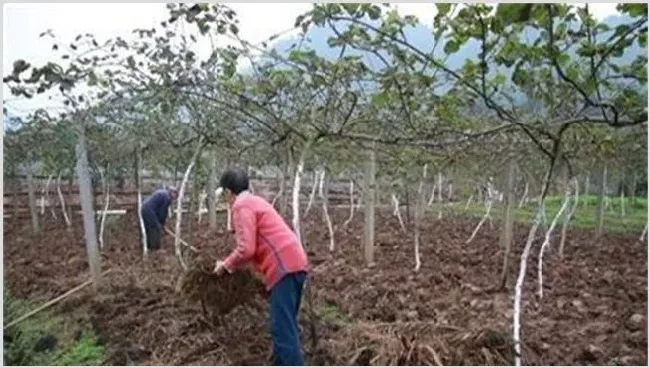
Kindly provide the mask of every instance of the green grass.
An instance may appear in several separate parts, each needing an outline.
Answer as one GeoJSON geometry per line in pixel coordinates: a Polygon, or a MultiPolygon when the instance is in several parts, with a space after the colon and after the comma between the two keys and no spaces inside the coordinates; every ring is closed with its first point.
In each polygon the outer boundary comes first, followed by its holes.
{"type": "MultiPolygon", "coordinates": [[[[45,310],[4,331],[4,348],[3,359],[4,365],[99,365],[103,364],[105,360],[104,348],[98,341],[90,328],[82,326],[70,318],[58,315],[51,311],[45,310]],[[39,349],[39,345],[45,338],[56,341],[48,350],[39,349]]],[[[3,294],[4,316],[4,323],[8,323],[13,320],[34,309],[36,305],[28,301],[11,298],[6,283],[3,294]]]]}
{"type": "MultiPolygon", "coordinates": [[[[643,231],[647,220],[647,198],[625,198],[625,217],[621,212],[621,199],[617,197],[609,197],[609,205],[605,210],[603,225],[606,231],[618,233],[639,233],[643,231]]],[[[581,196],[577,207],[569,224],[570,228],[597,229],[597,215],[599,200],[599,196],[581,196]]],[[[466,209],[466,202],[461,202],[444,206],[443,214],[453,214],[481,218],[485,212],[485,205],[474,202],[466,209]]],[[[534,218],[536,207],[535,203],[526,204],[520,208],[515,205],[515,221],[522,223],[531,223],[534,218]]],[[[549,224],[560,208],[563,201],[563,197],[548,197],[546,201],[547,224],[549,224]]],[[[495,204],[491,211],[491,217],[495,220],[499,220],[502,216],[503,208],[502,204],[495,204]]],[[[433,206],[428,210],[437,214],[437,209],[433,206]]]]}
{"type": "Polygon", "coordinates": [[[349,317],[344,314],[341,310],[339,305],[335,301],[326,300],[321,304],[315,305],[315,312],[318,317],[323,320],[326,324],[331,325],[335,325],[340,327],[344,327],[352,323],[349,317]]]}

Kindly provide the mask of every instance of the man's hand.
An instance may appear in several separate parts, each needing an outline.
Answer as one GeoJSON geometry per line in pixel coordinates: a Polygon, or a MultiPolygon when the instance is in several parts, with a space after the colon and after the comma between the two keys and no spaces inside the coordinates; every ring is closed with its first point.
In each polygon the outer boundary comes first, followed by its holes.
{"type": "Polygon", "coordinates": [[[226,267],[224,262],[222,261],[217,261],[215,267],[213,271],[217,276],[220,276],[227,272],[230,272],[226,267]]]}

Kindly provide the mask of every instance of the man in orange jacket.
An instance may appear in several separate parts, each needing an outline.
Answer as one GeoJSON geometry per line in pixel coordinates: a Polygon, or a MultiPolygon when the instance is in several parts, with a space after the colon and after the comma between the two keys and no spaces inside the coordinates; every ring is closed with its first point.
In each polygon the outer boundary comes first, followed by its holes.
{"type": "Polygon", "coordinates": [[[301,348],[298,323],[297,319],[301,301],[303,285],[309,268],[307,256],[296,236],[272,205],[264,199],[248,192],[249,180],[247,173],[239,169],[232,169],[225,172],[219,181],[226,201],[232,208],[233,222],[237,247],[225,260],[217,262],[214,271],[218,275],[245,267],[250,263],[262,274],[266,288],[270,293],[270,327],[273,344],[274,365],[289,365],[293,366],[304,365],[301,348]]]}

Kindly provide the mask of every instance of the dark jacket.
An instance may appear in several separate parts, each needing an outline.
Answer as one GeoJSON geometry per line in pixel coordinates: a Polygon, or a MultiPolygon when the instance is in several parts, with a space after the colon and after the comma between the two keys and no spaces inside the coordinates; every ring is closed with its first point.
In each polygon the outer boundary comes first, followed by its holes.
{"type": "Polygon", "coordinates": [[[154,192],[149,198],[146,199],[142,205],[142,212],[145,213],[149,212],[155,215],[159,223],[164,227],[168,214],[168,209],[171,203],[171,195],[167,189],[159,189],[154,192]]]}

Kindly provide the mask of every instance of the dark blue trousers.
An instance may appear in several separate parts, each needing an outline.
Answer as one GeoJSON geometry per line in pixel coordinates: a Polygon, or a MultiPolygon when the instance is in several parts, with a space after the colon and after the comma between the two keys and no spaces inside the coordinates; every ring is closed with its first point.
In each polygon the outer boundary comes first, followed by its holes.
{"type": "MultiPolygon", "coordinates": [[[[145,228],[146,235],[147,239],[147,248],[150,250],[157,250],[161,248],[162,238],[162,226],[158,220],[154,212],[143,208],[141,212],[145,228]]],[[[142,233],[139,231],[140,235],[142,233]]]]}
{"type": "Polygon", "coordinates": [[[283,277],[270,291],[270,326],[273,345],[273,361],[274,365],[288,366],[300,366],[304,365],[302,354],[299,329],[298,324],[298,314],[300,306],[303,286],[306,276],[306,272],[290,273],[283,277]]]}

